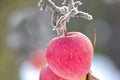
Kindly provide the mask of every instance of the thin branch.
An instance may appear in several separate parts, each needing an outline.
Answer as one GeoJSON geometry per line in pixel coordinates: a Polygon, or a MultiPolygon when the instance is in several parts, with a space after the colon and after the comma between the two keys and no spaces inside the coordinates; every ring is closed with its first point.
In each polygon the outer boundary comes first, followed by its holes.
{"type": "Polygon", "coordinates": [[[63,14],[67,13],[67,7],[65,6],[59,7],[54,4],[55,3],[50,0],[40,0],[38,4],[39,7],[40,5],[41,9],[41,10],[45,10],[47,6],[54,12],[58,13],[59,14],[63,14]]]}
{"type": "Polygon", "coordinates": [[[39,5],[41,9],[39,9],[45,11],[48,6],[52,11],[53,13],[52,14],[52,18],[51,23],[53,26],[54,27],[55,27],[59,16],[62,14],[66,14],[68,11],[68,7],[66,6],[59,7],[54,4],[55,3],[50,0],[40,0],[38,4],[38,7],[39,5]]]}
{"type": "Polygon", "coordinates": [[[77,7],[83,4],[79,1],[75,1],[77,2],[74,2],[74,7],[79,8],[77,7]]]}
{"type": "Polygon", "coordinates": [[[63,5],[67,5],[67,6],[74,3],[74,0],[63,0],[65,1],[61,4],[63,5]]]}
{"type": "Polygon", "coordinates": [[[47,4],[47,0],[41,0],[38,2],[38,6],[40,6],[40,9],[41,11],[46,10],[47,4]]]}
{"type": "Polygon", "coordinates": [[[87,20],[92,20],[93,19],[92,15],[89,14],[81,11],[78,11],[76,15],[77,16],[83,18],[87,20]]]}
{"type": "Polygon", "coordinates": [[[79,1],[75,1],[74,3],[74,0],[63,0],[65,1],[61,4],[64,5],[64,6],[59,7],[54,4],[55,3],[50,0],[40,0],[38,4],[38,6],[40,6],[42,11],[43,9],[45,11],[48,6],[52,11],[53,13],[52,14],[52,18],[51,23],[53,27],[53,30],[55,30],[59,33],[57,34],[63,34],[61,33],[64,29],[62,28],[66,28],[66,23],[69,22],[69,21],[71,17],[75,17],[75,16],[83,18],[88,20],[92,20],[92,18],[93,20],[92,15],[89,14],[78,10],[78,7],[83,4],[79,1]]]}
{"type": "Polygon", "coordinates": [[[58,19],[58,15],[55,11],[54,13],[53,11],[52,16],[51,22],[52,26],[56,26],[56,24],[58,19]]]}
{"type": "Polygon", "coordinates": [[[55,26],[54,30],[58,28],[61,28],[62,25],[63,28],[66,27],[66,22],[69,22],[69,19],[73,16],[74,16],[75,13],[74,10],[72,10],[66,14],[65,15],[60,17],[60,18],[57,22],[56,26],[55,26]]]}
{"type": "Polygon", "coordinates": [[[68,11],[70,11],[74,6],[74,0],[63,0],[65,1],[61,4],[63,5],[67,5],[68,7],[68,11]]]}

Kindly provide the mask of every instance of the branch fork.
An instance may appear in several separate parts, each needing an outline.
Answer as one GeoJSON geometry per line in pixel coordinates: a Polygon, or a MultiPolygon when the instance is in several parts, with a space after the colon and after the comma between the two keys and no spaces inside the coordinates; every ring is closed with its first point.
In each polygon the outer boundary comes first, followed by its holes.
{"type": "Polygon", "coordinates": [[[79,1],[75,1],[74,3],[74,0],[63,0],[65,1],[61,4],[64,6],[59,7],[54,4],[55,3],[50,0],[40,0],[38,4],[39,7],[40,5],[40,10],[45,11],[46,11],[46,8],[49,7],[52,11],[52,16],[51,23],[53,27],[54,28],[52,29],[57,31],[58,35],[62,35],[64,32],[64,27],[66,30],[66,23],[69,22],[70,18],[73,17],[80,17],[88,20],[92,20],[93,18],[91,17],[93,16],[85,12],[80,11],[79,12],[78,7],[83,4],[79,1]]]}

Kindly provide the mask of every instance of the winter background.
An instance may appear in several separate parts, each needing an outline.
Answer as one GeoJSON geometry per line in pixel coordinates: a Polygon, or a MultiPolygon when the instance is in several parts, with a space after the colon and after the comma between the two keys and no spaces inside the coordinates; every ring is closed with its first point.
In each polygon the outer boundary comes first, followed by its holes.
{"type": "MultiPolygon", "coordinates": [[[[51,20],[51,12],[48,8],[47,12],[41,12],[39,6],[38,8],[37,4],[40,0],[0,0],[0,80],[39,80],[39,76],[41,68],[39,66],[42,62],[40,63],[32,63],[32,60],[28,58],[32,53],[33,55],[36,50],[40,51],[44,51],[43,52],[39,54],[43,55],[46,48],[48,43],[53,37],[57,36],[56,32],[52,31],[51,20]]],[[[93,41],[93,32],[95,28],[97,32],[97,41],[95,49],[95,54],[91,67],[92,73],[96,76],[101,80],[120,80],[120,0],[82,0],[80,1],[84,4],[83,5],[79,7],[79,10],[87,12],[92,15],[93,15],[93,19],[92,21],[88,21],[80,18],[72,18],[68,24],[67,22],[67,27],[68,31],[79,31],[85,34],[86,35],[93,41]]],[[[54,1],[57,5],[61,6],[61,4],[63,0],[51,0],[54,1]]],[[[34,62],[34,58],[33,57],[33,62],[34,62]]]]}

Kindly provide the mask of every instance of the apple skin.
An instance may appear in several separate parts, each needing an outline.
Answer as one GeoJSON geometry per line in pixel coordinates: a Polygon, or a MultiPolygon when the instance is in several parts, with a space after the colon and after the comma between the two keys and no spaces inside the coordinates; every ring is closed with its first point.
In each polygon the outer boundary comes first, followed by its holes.
{"type": "Polygon", "coordinates": [[[83,78],[81,77],[84,77],[88,73],[90,69],[91,63],[93,56],[93,47],[91,42],[88,37],[83,34],[79,32],[68,32],[67,35],[63,35],[55,38],[52,40],[51,41],[48,46],[46,52],[46,58],[49,66],[52,71],[57,75],[65,79],[70,80],[78,80],[83,78]]]}
{"type": "Polygon", "coordinates": [[[42,68],[40,73],[39,80],[66,80],[62,78],[57,76],[56,73],[55,75],[47,65],[46,67],[42,68]]]}

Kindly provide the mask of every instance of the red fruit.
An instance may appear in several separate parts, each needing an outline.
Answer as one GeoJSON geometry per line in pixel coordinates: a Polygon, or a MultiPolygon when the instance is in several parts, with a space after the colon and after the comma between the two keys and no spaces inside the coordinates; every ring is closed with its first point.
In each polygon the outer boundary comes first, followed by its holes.
{"type": "Polygon", "coordinates": [[[41,70],[39,80],[66,80],[64,79],[59,77],[55,74],[53,73],[49,67],[46,67],[41,70]]]}
{"type": "Polygon", "coordinates": [[[44,65],[45,67],[46,61],[45,56],[45,52],[41,50],[42,51],[36,51],[31,54],[30,54],[29,58],[29,62],[35,67],[39,69],[43,67],[44,65]]]}
{"type": "Polygon", "coordinates": [[[79,32],[69,32],[65,35],[63,35],[53,39],[48,46],[46,53],[46,56],[48,64],[50,68],[53,72],[61,77],[66,78],[64,79],[74,80],[78,80],[85,76],[89,71],[93,55],[93,47],[91,42],[88,37],[83,34],[79,32]]]}

